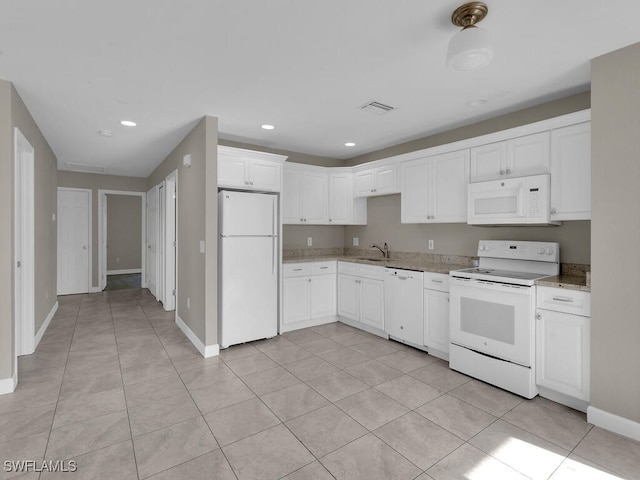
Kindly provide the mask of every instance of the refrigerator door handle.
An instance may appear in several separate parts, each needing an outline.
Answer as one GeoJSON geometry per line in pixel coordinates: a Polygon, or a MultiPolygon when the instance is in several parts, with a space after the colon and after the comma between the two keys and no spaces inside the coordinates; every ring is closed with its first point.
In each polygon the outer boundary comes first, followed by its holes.
{"type": "Polygon", "coordinates": [[[276,206],[277,204],[277,198],[274,194],[272,202],[272,219],[273,231],[273,235],[276,236],[278,235],[278,214],[276,206]]]}
{"type": "Polygon", "coordinates": [[[277,251],[277,237],[272,237],[272,274],[276,274],[275,270],[277,251]]]}

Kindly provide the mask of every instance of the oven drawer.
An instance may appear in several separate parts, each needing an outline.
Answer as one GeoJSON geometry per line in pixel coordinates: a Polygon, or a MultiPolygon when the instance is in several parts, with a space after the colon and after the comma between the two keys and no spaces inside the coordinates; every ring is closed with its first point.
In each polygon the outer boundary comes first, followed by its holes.
{"type": "Polygon", "coordinates": [[[588,292],[551,287],[537,286],[536,307],[538,308],[550,310],[578,315],[591,317],[590,306],[590,293],[588,292]]]}

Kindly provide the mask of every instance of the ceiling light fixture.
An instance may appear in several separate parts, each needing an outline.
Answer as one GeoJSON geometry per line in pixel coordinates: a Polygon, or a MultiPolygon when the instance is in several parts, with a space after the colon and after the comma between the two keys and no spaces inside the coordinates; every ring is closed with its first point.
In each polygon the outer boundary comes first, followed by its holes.
{"type": "Polygon", "coordinates": [[[346,142],[344,145],[347,147],[352,147],[356,146],[356,143],[352,142],[346,142]]]}
{"type": "Polygon", "coordinates": [[[120,121],[120,123],[121,125],[129,127],[133,127],[137,126],[136,122],[131,121],[127,120],[124,120],[120,121]]]}
{"type": "Polygon", "coordinates": [[[276,126],[268,124],[263,124],[262,126],[261,124],[261,128],[265,130],[274,130],[276,126]]]}
{"type": "Polygon", "coordinates": [[[488,6],[481,2],[470,2],[459,7],[452,13],[451,20],[453,24],[463,29],[453,36],[449,43],[446,62],[448,67],[454,70],[465,71],[476,70],[486,67],[491,61],[494,55],[491,43],[491,35],[488,30],[476,27],[477,23],[484,19],[488,13],[488,6]]]}

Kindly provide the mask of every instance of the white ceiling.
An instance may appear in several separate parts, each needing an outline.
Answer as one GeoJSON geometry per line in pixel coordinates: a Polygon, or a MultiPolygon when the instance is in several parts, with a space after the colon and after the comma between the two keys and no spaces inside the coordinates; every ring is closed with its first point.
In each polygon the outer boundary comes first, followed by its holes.
{"type": "Polygon", "coordinates": [[[450,14],[464,0],[185,0],[65,0],[3,0],[0,4],[0,77],[13,82],[58,158],[60,169],[66,169],[65,161],[106,167],[106,173],[147,177],[204,114],[219,117],[219,137],[334,158],[347,158],[503,113],[589,89],[589,59],[639,41],[640,2],[636,0],[541,0],[537,1],[487,0],[490,15],[480,24],[493,33],[496,54],[492,65],[475,72],[451,72],[443,65],[448,41],[458,29],[450,23],[450,14]],[[361,105],[374,99],[398,109],[382,117],[358,110],[361,105]],[[466,102],[486,97],[488,104],[470,108],[466,102]],[[137,121],[136,129],[118,125],[122,118],[137,121]],[[114,131],[110,139],[96,134],[101,128],[114,131]],[[271,122],[277,129],[268,133],[259,126],[271,122]],[[346,140],[357,142],[357,147],[345,148],[346,140]]]}

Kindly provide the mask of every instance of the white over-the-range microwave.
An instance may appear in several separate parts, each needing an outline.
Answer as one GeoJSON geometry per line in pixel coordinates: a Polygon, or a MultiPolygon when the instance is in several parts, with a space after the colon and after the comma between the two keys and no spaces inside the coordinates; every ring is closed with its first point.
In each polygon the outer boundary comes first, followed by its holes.
{"type": "Polygon", "coordinates": [[[475,225],[560,225],[562,222],[555,222],[550,219],[550,174],[539,175],[471,183],[468,187],[468,224],[475,225]]]}

